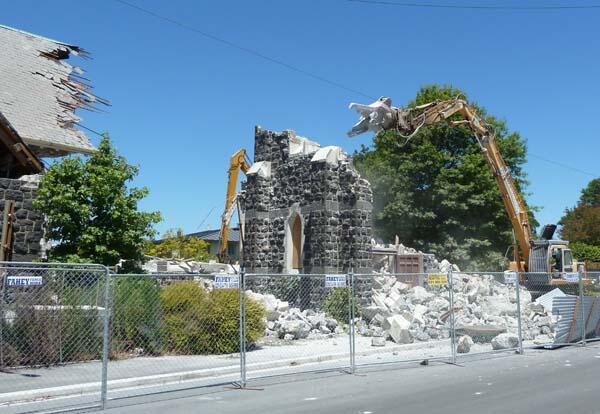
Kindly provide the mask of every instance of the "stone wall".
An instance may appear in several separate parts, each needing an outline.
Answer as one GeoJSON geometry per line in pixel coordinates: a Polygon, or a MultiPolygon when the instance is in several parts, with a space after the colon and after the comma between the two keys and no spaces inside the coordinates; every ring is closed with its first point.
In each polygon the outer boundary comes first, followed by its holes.
{"type": "Polygon", "coordinates": [[[40,258],[42,251],[40,242],[44,236],[44,217],[33,209],[32,203],[37,191],[39,180],[39,176],[26,176],[19,179],[0,178],[0,229],[2,228],[5,204],[7,200],[11,200],[15,201],[15,213],[16,219],[13,225],[13,250],[12,261],[32,261],[40,258]]]}
{"type": "Polygon", "coordinates": [[[372,266],[370,254],[372,201],[371,185],[357,173],[350,160],[339,147],[322,147],[318,144],[296,135],[293,131],[273,132],[257,127],[255,135],[254,163],[243,184],[240,198],[245,222],[243,257],[246,271],[256,273],[338,273],[354,269],[355,273],[371,272],[372,266]],[[301,266],[292,267],[293,227],[297,216],[302,223],[301,254],[301,266]]]}

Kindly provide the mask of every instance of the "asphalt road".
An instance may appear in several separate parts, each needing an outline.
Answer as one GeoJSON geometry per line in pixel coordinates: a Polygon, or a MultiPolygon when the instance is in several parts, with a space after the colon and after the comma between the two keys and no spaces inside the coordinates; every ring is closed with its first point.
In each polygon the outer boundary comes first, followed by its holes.
{"type": "Polygon", "coordinates": [[[491,359],[463,360],[460,366],[437,363],[424,366],[409,364],[360,370],[358,374],[324,373],[288,378],[283,377],[251,382],[249,390],[234,390],[222,386],[140,398],[112,401],[108,413],[146,414],[163,413],[270,413],[304,414],[313,413],[343,414],[420,413],[468,414],[495,413],[541,413],[545,414],[584,413],[600,413],[600,344],[592,344],[584,348],[574,347],[555,350],[529,351],[523,356],[515,355],[497,356],[491,359]]]}

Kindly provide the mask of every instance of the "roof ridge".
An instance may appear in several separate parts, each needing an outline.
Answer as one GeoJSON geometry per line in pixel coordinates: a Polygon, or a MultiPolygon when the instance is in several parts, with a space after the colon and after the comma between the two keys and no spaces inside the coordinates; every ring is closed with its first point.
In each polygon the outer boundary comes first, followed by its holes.
{"type": "Polygon", "coordinates": [[[0,28],[13,31],[19,33],[37,38],[65,46],[77,52],[83,49],[73,44],[60,41],[50,38],[36,34],[23,30],[4,25],[0,24],[0,28]]]}

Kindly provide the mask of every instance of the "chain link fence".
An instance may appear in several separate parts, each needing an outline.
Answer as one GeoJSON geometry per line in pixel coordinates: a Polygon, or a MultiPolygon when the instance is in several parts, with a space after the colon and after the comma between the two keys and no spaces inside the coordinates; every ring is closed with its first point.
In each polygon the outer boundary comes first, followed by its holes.
{"type": "MultiPolygon", "coordinates": [[[[207,275],[112,275],[111,279],[110,360],[108,364],[108,397],[113,398],[148,393],[154,389],[167,387],[181,387],[194,381],[200,381],[229,374],[239,375],[240,292],[236,284],[232,284],[229,276],[226,288],[219,284],[219,277],[207,275]]],[[[247,319],[251,323],[262,323],[262,313],[257,313],[247,319]]],[[[247,339],[251,342],[256,339],[256,328],[248,328],[253,335],[247,339]]]]}
{"type": "Polygon", "coordinates": [[[457,339],[456,350],[458,356],[495,352],[520,351],[521,344],[520,326],[519,322],[522,307],[532,300],[524,288],[518,289],[516,274],[500,272],[453,272],[454,315],[455,323],[454,331],[457,339]]]}
{"type": "Polygon", "coordinates": [[[102,266],[54,264],[13,263],[0,263],[0,377],[0,406],[9,406],[18,402],[45,399],[49,393],[58,396],[69,395],[75,390],[84,397],[84,403],[100,404],[102,399],[102,375],[105,358],[106,291],[108,276],[108,270],[102,266]]]}
{"type": "Polygon", "coordinates": [[[246,293],[245,308],[245,322],[246,336],[254,339],[253,343],[247,345],[245,356],[246,374],[248,379],[279,372],[292,373],[317,369],[351,369],[353,362],[349,359],[352,354],[351,331],[353,327],[351,323],[352,313],[358,314],[360,307],[358,299],[352,292],[351,281],[347,274],[329,275],[317,275],[248,274],[244,278],[244,288],[246,293]],[[257,307],[263,307],[265,325],[251,334],[248,330],[259,325],[260,320],[250,323],[249,318],[257,307]]]}
{"type": "Polygon", "coordinates": [[[447,273],[403,273],[401,274],[366,274],[354,275],[354,284],[370,287],[369,294],[363,296],[362,307],[356,325],[356,357],[357,365],[367,365],[386,364],[403,361],[418,361],[440,359],[450,360],[452,356],[451,307],[450,281],[447,273]]]}
{"type": "Polygon", "coordinates": [[[546,274],[506,272],[452,272],[397,274],[255,274],[221,275],[178,274],[110,275],[104,267],[89,265],[32,264],[0,263],[1,288],[0,301],[0,407],[13,412],[33,411],[25,402],[44,400],[57,406],[105,405],[107,400],[221,383],[244,387],[248,380],[266,376],[328,370],[351,372],[366,366],[401,362],[439,360],[454,363],[469,356],[505,351],[522,353],[524,349],[576,345],[600,338],[600,273],[546,274]]]}

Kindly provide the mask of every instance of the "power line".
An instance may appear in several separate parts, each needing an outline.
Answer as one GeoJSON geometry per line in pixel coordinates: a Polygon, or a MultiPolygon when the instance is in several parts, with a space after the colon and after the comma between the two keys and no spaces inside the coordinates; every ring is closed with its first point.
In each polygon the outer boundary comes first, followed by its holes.
{"type": "MultiPolygon", "coordinates": [[[[116,2],[146,14],[202,36],[209,39],[246,53],[301,74],[330,85],[373,100],[376,98],[362,92],[303,69],[297,67],[280,60],[268,56],[259,51],[242,46],[172,18],[157,13],[153,11],[131,3],[124,0],[113,0],[116,2]]],[[[421,3],[396,2],[381,0],[344,0],[348,2],[406,7],[460,9],[469,9],[510,10],[546,10],[569,9],[600,9],[600,5],[577,5],[565,6],[561,5],[549,6],[496,6],[462,5],[421,3]]],[[[563,168],[591,176],[597,175],[562,163],[554,161],[529,153],[533,157],[549,163],[557,165],[563,168]]],[[[82,125],[80,126],[99,136],[104,135],[82,125]]]]}
{"type": "Polygon", "coordinates": [[[78,123],[77,126],[78,126],[101,137],[104,137],[105,134],[98,132],[90,128],[78,123]]]}
{"type": "Polygon", "coordinates": [[[485,10],[519,10],[523,11],[548,10],[600,9],[600,5],[559,5],[537,6],[513,6],[491,5],[469,5],[447,4],[424,3],[402,2],[397,2],[382,0],[344,0],[348,2],[368,4],[412,8],[428,8],[451,9],[485,10]]]}
{"type": "Polygon", "coordinates": [[[548,163],[554,164],[563,168],[576,172],[594,177],[596,177],[600,176],[600,174],[594,174],[590,172],[582,170],[572,166],[559,162],[551,160],[548,159],[535,154],[529,153],[529,156],[544,161],[548,163]]]}
{"type": "Polygon", "coordinates": [[[181,28],[192,32],[214,41],[254,56],[269,62],[283,67],[322,82],[358,95],[375,100],[376,98],[362,92],[326,78],[320,75],[313,73],[290,64],[278,59],[270,57],[259,51],[242,46],[225,39],[219,37],[212,34],[169,17],[157,13],[153,11],[136,5],[124,0],[114,0],[114,1],[159,19],[175,25],[181,28]]]}

